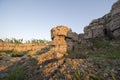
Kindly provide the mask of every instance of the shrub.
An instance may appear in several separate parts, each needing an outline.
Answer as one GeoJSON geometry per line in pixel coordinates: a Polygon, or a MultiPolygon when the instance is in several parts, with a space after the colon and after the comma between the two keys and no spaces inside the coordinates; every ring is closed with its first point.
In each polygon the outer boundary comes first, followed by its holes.
{"type": "Polygon", "coordinates": [[[4,58],[0,56],[0,60],[2,60],[4,58]]]}
{"type": "Polygon", "coordinates": [[[51,51],[49,50],[53,47],[49,46],[46,46],[48,47],[43,48],[35,53],[37,54],[35,55],[41,55],[39,54],[45,53],[49,51],[51,51]]]}
{"type": "Polygon", "coordinates": [[[6,42],[10,43],[21,44],[23,41],[23,39],[18,39],[14,38],[10,39],[7,38],[3,41],[6,42]]]}
{"type": "Polygon", "coordinates": [[[86,72],[85,71],[75,70],[74,76],[76,80],[83,80],[86,74],[86,72]]]}
{"type": "Polygon", "coordinates": [[[71,50],[67,51],[68,53],[68,55],[66,57],[74,59],[84,59],[88,57],[89,56],[85,53],[76,51],[71,50]]]}
{"type": "Polygon", "coordinates": [[[109,54],[106,54],[106,58],[113,59],[120,59],[120,48],[118,47],[113,47],[111,48],[110,49],[109,54]]]}
{"type": "Polygon", "coordinates": [[[97,39],[93,41],[93,46],[97,48],[105,48],[110,46],[110,41],[109,40],[101,39],[99,40],[97,39]]]}
{"type": "Polygon", "coordinates": [[[1,38],[0,41],[0,42],[4,42],[1,38]]]}
{"type": "Polygon", "coordinates": [[[94,74],[90,73],[89,75],[91,79],[92,77],[92,80],[103,80],[101,78],[94,74]]]}
{"type": "Polygon", "coordinates": [[[12,50],[0,50],[0,52],[5,52],[3,53],[9,54],[14,51],[12,50]]]}
{"type": "Polygon", "coordinates": [[[12,57],[21,57],[25,55],[26,53],[27,55],[27,51],[20,51],[22,52],[13,51],[11,54],[12,57]]]}
{"type": "Polygon", "coordinates": [[[25,72],[23,67],[16,67],[14,68],[10,71],[8,73],[8,78],[7,76],[6,80],[24,80],[25,76],[25,72]]]}

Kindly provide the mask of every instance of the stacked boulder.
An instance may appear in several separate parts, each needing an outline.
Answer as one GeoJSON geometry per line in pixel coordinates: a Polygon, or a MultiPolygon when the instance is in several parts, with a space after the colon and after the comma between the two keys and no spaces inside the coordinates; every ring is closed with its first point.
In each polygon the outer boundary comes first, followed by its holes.
{"type": "Polygon", "coordinates": [[[45,53],[40,55],[38,59],[38,60],[40,64],[44,62],[55,58],[58,59],[62,57],[67,54],[67,43],[65,39],[68,33],[71,29],[65,26],[58,26],[56,27],[55,27],[51,29],[51,33],[52,43],[49,45],[53,47],[49,50],[49,51],[45,53]]]}
{"type": "MultiPolygon", "coordinates": [[[[67,52],[67,44],[66,40],[65,40],[68,34],[68,31],[69,33],[71,29],[67,28],[69,27],[63,26],[58,26],[56,27],[51,29],[51,36],[53,43],[52,45],[54,46],[54,50],[56,54],[56,55],[61,54],[62,54],[62,56],[66,54],[67,52]]],[[[58,57],[60,57],[59,55],[58,57]]]]}

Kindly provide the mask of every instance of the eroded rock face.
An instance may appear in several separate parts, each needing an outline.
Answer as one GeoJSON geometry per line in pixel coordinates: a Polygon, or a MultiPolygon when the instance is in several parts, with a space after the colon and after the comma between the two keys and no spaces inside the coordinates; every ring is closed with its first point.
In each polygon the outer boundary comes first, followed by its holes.
{"type": "Polygon", "coordinates": [[[96,19],[91,22],[88,26],[84,28],[85,35],[84,38],[87,39],[93,38],[100,37],[104,36],[104,31],[103,33],[105,26],[105,20],[102,18],[98,18],[100,19],[96,19]]]}
{"type": "Polygon", "coordinates": [[[77,47],[78,49],[79,51],[79,48],[77,46],[77,45],[82,44],[82,43],[87,45],[90,46],[93,44],[89,42],[92,41],[90,40],[97,38],[102,38],[104,37],[113,38],[111,39],[116,38],[120,38],[120,0],[118,0],[112,7],[112,8],[111,12],[107,14],[100,18],[93,20],[89,25],[84,28],[84,33],[82,34],[78,34],[74,32],[73,33],[71,29],[65,26],[58,26],[51,29],[51,37],[53,41],[53,43],[51,45],[54,47],[52,48],[48,52],[41,55],[40,55],[39,59],[40,62],[48,60],[55,58],[60,58],[67,54],[68,51],[77,51],[77,47]]]}
{"type": "Polygon", "coordinates": [[[112,34],[114,38],[116,38],[120,37],[120,0],[119,0],[114,4],[113,4],[111,12],[111,21],[109,22],[109,26],[107,26],[110,31],[112,34]]]}
{"type": "Polygon", "coordinates": [[[120,0],[118,0],[112,7],[111,12],[102,17],[98,19],[93,20],[89,25],[84,28],[84,39],[91,39],[101,37],[105,37],[116,38],[120,37],[120,0]]]}

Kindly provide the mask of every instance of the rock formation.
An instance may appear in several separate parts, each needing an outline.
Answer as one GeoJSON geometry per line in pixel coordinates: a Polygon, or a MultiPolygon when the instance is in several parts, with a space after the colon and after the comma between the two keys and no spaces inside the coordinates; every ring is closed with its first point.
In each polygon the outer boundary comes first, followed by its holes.
{"type": "Polygon", "coordinates": [[[119,1],[115,3],[112,7],[112,9],[110,13],[111,15],[111,21],[108,23],[107,28],[111,33],[111,35],[115,38],[116,38],[120,37],[120,0],[117,0],[119,1]]]}
{"type": "Polygon", "coordinates": [[[71,29],[65,26],[58,26],[53,28],[52,27],[51,31],[52,45],[51,43],[52,48],[50,49],[51,50],[39,56],[39,63],[41,63],[48,60],[56,58],[58,59],[68,54],[66,53],[70,50],[75,50],[76,46],[76,45],[79,41],[79,37],[77,33],[73,32],[72,31],[71,29]]]}
{"type": "Polygon", "coordinates": [[[100,18],[98,19],[96,19],[92,21],[89,25],[90,26],[85,27],[84,30],[85,34],[84,38],[87,39],[99,37],[105,36],[104,35],[105,21],[104,19],[100,18]]]}
{"type": "Polygon", "coordinates": [[[103,37],[116,38],[120,37],[120,0],[118,0],[112,7],[112,11],[111,9],[110,13],[107,14],[101,18],[93,20],[89,25],[84,28],[84,34],[85,32],[84,37],[84,39],[91,39],[101,37],[103,37]]]}
{"type": "Polygon", "coordinates": [[[52,42],[51,46],[53,46],[48,52],[43,54],[39,56],[39,59],[40,63],[44,61],[56,58],[60,58],[67,54],[68,51],[74,51],[78,50],[78,46],[77,45],[84,43],[86,44],[86,42],[88,47],[91,46],[90,40],[93,39],[106,37],[110,39],[113,39],[120,38],[120,0],[119,0],[112,6],[112,10],[107,14],[100,18],[96,19],[93,20],[89,25],[84,28],[84,33],[82,34],[78,34],[74,32],[69,28],[65,26],[58,26],[51,29],[51,34],[52,42]]]}
{"type": "Polygon", "coordinates": [[[67,42],[65,41],[65,37],[66,38],[68,33],[70,30],[68,27],[64,26],[58,26],[54,28],[52,28],[51,33],[51,37],[53,41],[53,44],[52,44],[54,47],[54,51],[58,53],[63,54],[67,53],[67,42]]]}
{"type": "Polygon", "coordinates": [[[65,39],[67,35],[70,30],[70,29],[65,26],[58,26],[51,29],[51,34],[52,42],[50,46],[52,46],[52,48],[50,49],[51,50],[45,53],[40,55],[38,59],[39,59],[39,63],[41,63],[48,60],[56,58],[58,59],[62,57],[67,54],[67,44],[65,39]]]}

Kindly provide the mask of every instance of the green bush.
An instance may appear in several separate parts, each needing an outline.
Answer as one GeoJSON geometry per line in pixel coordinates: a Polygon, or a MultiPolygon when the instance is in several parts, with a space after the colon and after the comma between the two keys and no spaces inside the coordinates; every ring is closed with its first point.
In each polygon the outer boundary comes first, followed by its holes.
{"type": "Polygon", "coordinates": [[[0,38],[0,42],[3,42],[2,38],[1,40],[0,38]]]}
{"type": "Polygon", "coordinates": [[[106,54],[106,58],[113,59],[120,59],[120,48],[118,47],[113,47],[112,49],[111,47],[108,54],[106,54]]]}
{"type": "Polygon", "coordinates": [[[103,80],[101,78],[94,74],[90,73],[89,75],[91,79],[92,77],[92,80],[103,80]]]}
{"type": "Polygon", "coordinates": [[[93,54],[93,51],[91,50],[89,50],[84,53],[87,55],[93,54]]]}
{"type": "Polygon", "coordinates": [[[97,48],[106,48],[110,46],[110,41],[109,40],[101,39],[99,40],[97,39],[93,41],[93,46],[97,48]]]}
{"type": "Polygon", "coordinates": [[[83,80],[86,74],[86,72],[85,71],[75,70],[74,76],[76,80],[83,80]]]}
{"type": "Polygon", "coordinates": [[[5,52],[3,53],[9,54],[13,52],[13,50],[0,50],[0,52],[5,52]]]}
{"type": "Polygon", "coordinates": [[[23,39],[18,39],[14,38],[10,39],[7,38],[3,41],[5,42],[12,43],[19,44],[23,43],[23,39]]]}
{"type": "Polygon", "coordinates": [[[49,49],[53,48],[50,46],[46,46],[48,47],[43,48],[39,51],[36,52],[36,55],[39,55],[47,52],[51,50],[49,49]]]}
{"type": "Polygon", "coordinates": [[[76,70],[74,76],[76,79],[77,80],[82,80],[80,70],[76,70]]]}
{"type": "Polygon", "coordinates": [[[27,55],[27,51],[20,51],[22,52],[13,51],[10,55],[13,57],[21,57],[25,55],[26,53],[27,55]]]}
{"type": "Polygon", "coordinates": [[[0,60],[3,60],[3,57],[0,56],[0,60]]]}
{"type": "Polygon", "coordinates": [[[120,59],[120,48],[118,47],[112,47],[114,46],[111,47],[103,48],[99,50],[94,51],[90,50],[92,51],[86,51],[85,54],[89,56],[92,56],[101,58],[114,59],[120,59]]]}
{"type": "Polygon", "coordinates": [[[27,41],[27,42],[36,43],[49,43],[52,42],[47,40],[43,39],[45,40],[39,39],[32,39],[31,41],[27,41]]]}
{"type": "Polygon", "coordinates": [[[14,68],[10,71],[8,73],[8,78],[7,76],[6,80],[24,80],[25,76],[25,72],[23,67],[16,67],[14,68]]]}

